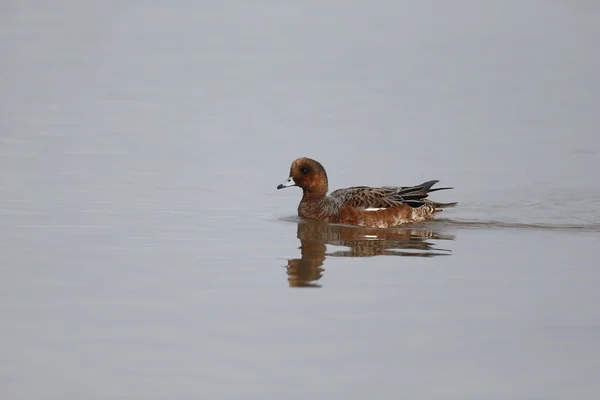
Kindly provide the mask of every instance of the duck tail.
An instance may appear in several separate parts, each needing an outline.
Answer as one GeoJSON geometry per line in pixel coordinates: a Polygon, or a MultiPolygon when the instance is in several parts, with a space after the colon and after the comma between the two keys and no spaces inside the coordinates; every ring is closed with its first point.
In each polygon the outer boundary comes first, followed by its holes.
{"type": "Polygon", "coordinates": [[[458,203],[459,202],[443,203],[432,202],[435,209],[440,211],[444,209],[449,208],[455,207],[458,203]]]}
{"type": "Polygon", "coordinates": [[[419,185],[411,187],[401,188],[409,192],[426,194],[432,192],[443,190],[446,190],[453,189],[453,187],[433,188],[432,190],[432,187],[440,181],[437,180],[432,180],[423,183],[419,185]]]}
{"type": "Polygon", "coordinates": [[[428,190],[429,193],[432,192],[443,190],[447,190],[454,189],[453,187],[444,187],[442,188],[437,188],[428,190]]]}
{"type": "Polygon", "coordinates": [[[435,184],[439,182],[438,180],[431,180],[416,186],[398,188],[396,195],[401,196],[402,202],[412,207],[417,208],[425,204],[429,204],[434,210],[439,211],[443,209],[455,206],[458,203],[438,203],[425,198],[428,198],[429,193],[441,190],[445,190],[454,189],[451,187],[447,187],[431,189],[435,184]]]}

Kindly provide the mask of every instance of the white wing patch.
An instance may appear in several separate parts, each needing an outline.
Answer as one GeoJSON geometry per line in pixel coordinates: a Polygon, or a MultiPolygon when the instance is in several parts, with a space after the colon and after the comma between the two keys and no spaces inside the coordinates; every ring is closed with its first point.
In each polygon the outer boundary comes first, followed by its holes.
{"type": "Polygon", "coordinates": [[[375,211],[384,210],[387,208],[365,208],[364,211],[375,211]]]}

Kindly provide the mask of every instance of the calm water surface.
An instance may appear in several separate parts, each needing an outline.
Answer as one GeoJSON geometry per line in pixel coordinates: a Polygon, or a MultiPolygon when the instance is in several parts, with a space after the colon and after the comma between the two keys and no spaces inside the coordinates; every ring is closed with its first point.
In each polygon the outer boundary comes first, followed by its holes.
{"type": "Polygon", "coordinates": [[[0,110],[0,398],[5,399],[172,399],[224,398],[463,399],[596,399],[600,397],[600,307],[598,247],[600,243],[600,7],[593,1],[323,2],[149,2],[137,4],[61,0],[57,2],[6,2],[0,6],[0,110]],[[386,230],[364,229],[305,221],[295,216],[300,190],[277,191],[275,187],[287,178],[290,162],[298,156],[312,156],[327,167],[332,189],[354,185],[413,185],[433,178],[456,189],[435,194],[435,200],[460,202],[435,222],[386,230]]]}

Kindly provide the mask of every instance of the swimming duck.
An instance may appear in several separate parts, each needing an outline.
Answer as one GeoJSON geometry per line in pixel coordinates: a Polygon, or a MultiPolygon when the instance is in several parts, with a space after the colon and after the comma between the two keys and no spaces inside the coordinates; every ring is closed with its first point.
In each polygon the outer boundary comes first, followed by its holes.
{"type": "Polygon", "coordinates": [[[303,191],[303,195],[298,207],[298,213],[300,217],[335,223],[384,228],[428,220],[444,209],[454,206],[458,203],[438,203],[427,199],[429,193],[441,190],[453,189],[449,187],[431,189],[439,181],[435,180],[428,181],[416,186],[398,187],[375,187],[359,186],[335,190],[328,195],[328,178],[324,167],[318,161],[305,157],[301,157],[292,162],[288,179],[282,184],[278,185],[277,190],[298,185],[303,191]]]}

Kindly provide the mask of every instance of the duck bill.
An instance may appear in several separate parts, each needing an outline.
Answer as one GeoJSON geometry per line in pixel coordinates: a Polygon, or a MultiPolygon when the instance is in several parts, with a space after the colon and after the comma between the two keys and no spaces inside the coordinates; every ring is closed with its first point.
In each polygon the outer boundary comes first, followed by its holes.
{"type": "Polygon", "coordinates": [[[296,186],[296,184],[293,178],[291,177],[289,177],[283,184],[279,184],[277,187],[278,190],[281,189],[289,187],[296,186]]]}

